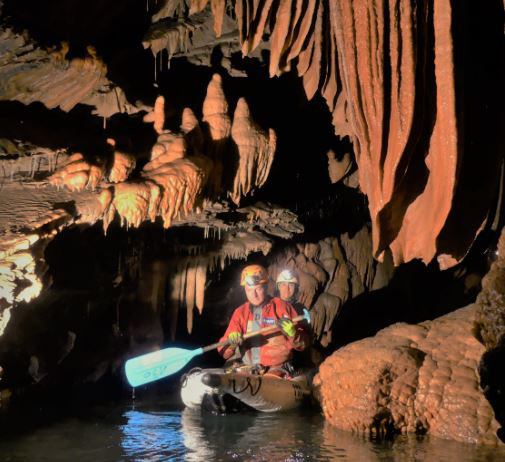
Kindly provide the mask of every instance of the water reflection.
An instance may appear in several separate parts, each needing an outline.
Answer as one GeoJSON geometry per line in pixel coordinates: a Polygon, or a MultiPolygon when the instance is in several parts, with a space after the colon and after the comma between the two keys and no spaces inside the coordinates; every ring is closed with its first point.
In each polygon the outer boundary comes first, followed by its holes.
{"type": "Polygon", "coordinates": [[[127,424],[122,426],[123,437],[121,443],[124,453],[130,460],[151,462],[171,460],[184,460],[183,456],[186,451],[182,439],[180,420],[180,412],[148,412],[144,411],[130,410],[123,415],[127,418],[127,424]]]}
{"type": "Polygon", "coordinates": [[[319,433],[310,431],[314,419],[319,420],[320,416],[307,416],[303,420],[298,413],[274,414],[257,413],[253,414],[235,414],[224,417],[220,416],[203,416],[197,411],[186,409],[182,412],[181,421],[181,427],[184,434],[184,443],[188,450],[186,461],[195,462],[204,460],[221,461],[229,461],[233,460],[246,461],[330,461],[343,455],[343,451],[337,447],[326,448],[319,433]]]}
{"type": "Polygon", "coordinates": [[[347,461],[393,462],[422,462],[426,461],[453,462],[487,462],[505,460],[505,450],[482,446],[469,445],[427,437],[418,437],[414,435],[400,436],[390,441],[374,441],[367,437],[337,430],[326,422],[319,414],[294,412],[282,414],[267,414],[257,413],[222,416],[203,415],[198,411],[186,409],[180,413],[151,413],[131,412],[126,414],[130,422],[124,427],[125,437],[123,447],[129,455],[136,455],[136,460],[165,460],[169,455],[171,460],[182,460],[190,462],[213,461],[217,462],[238,461],[306,462],[347,461]]]}
{"type": "Polygon", "coordinates": [[[340,446],[346,453],[344,460],[355,461],[380,462],[492,462],[505,461],[505,448],[499,448],[460,443],[427,436],[405,435],[399,435],[390,440],[375,441],[368,437],[338,430],[324,421],[322,431],[325,447],[340,446]]]}
{"type": "Polygon", "coordinates": [[[171,410],[163,403],[157,402],[132,409],[123,406],[79,418],[66,418],[16,437],[3,437],[0,430],[0,462],[154,462],[158,461],[219,462],[245,461],[302,462],[358,461],[375,462],[490,462],[505,461],[505,449],[465,444],[426,437],[418,438],[414,435],[400,436],[391,441],[373,441],[368,438],[335,429],[318,413],[297,411],[281,414],[267,414],[257,413],[222,416],[202,416],[199,412],[171,410]]]}

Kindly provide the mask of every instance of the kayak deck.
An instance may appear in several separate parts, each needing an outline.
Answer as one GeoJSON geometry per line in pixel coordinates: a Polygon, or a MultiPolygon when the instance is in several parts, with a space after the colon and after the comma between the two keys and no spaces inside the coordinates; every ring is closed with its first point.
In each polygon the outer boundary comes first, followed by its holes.
{"type": "Polygon", "coordinates": [[[260,375],[243,372],[229,372],[222,369],[202,369],[189,373],[183,383],[181,389],[181,398],[186,406],[192,408],[200,407],[205,395],[230,395],[252,408],[262,412],[277,412],[297,408],[311,392],[309,382],[304,374],[290,379],[280,377],[276,375],[267,373],[260,375]]]}

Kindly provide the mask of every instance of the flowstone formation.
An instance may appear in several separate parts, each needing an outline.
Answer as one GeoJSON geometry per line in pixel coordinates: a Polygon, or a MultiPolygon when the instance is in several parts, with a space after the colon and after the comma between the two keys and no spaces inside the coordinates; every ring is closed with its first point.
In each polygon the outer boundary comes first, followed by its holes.
{"type": "MultiPolygon", "coordinates": [[[[286,266],[300,273],[300,299],[312,311],[315,340],[324,348],[337,344],[336,328],[352,330],[339,316],[369,303],[379,318],[388,316],[376,308],[373,290],[387,286],[396,265],[415,260],[455,272],[481,231],[498,231],[502,225],[504,133],[502,103],[504,73],[502,63],[503,1],[480,2],[377,0],[149,0],[145,2],[54,0],[48,4],[26,0],[0,0],[0,98],[1,102],[0,173],[0,398],[39,385],[84,384],[120,370],[126,357],[161,347],[163,341],[205,339],[209,320],[224,322],[223,309],[232,307],[232,276],[246,259],[267,265],[272,279],[286,266]],[[288,106],[279,88],[296,90],[288,106]],[[262,187],[262,203],[250,199],[262,187]],[[338,206],[349,197],[353,193],[346,211],[338,206]],[[251,84],[261,90],[240,92],[251,84]],[[283,207],[274,204],[283,192],[283,207]],[[321,194],[310,208],[311,195],[321,194]],[[218,313],[212,320],[208,306],[218,313]],[[327,172],[334,189],[325,183],[327,172]],[[369,209],[364,219],[360,207],[369,209]]],[[[503,425],[503,386],[497,378],[503,362],[502,263],[498,258],[479,300],[479,315],[473,307],[419,326],[394,325],[371,339],[345,346],[323,364],[320,374],[320,396],[329,421],[345,429],[419,431],[469,442],[495,442],[496,423],[478,381],[503,425]],[[479,341],[471,335],[474,320],[479,341]]],[[[475,273],[471,288],[478,287],[480,275],[475,273]]]]}
{"type": "MultiPolygon", "coordinates": [[[[240,72],[240,66],[232,66],[237,53],[264,61],[263,51],[269,51],[268,71],[271,78],[293,70],[301,78],[308,100],[320,95],[326,101],[336,134],[351,139],[358,168],[360,188],[367,195],[371,219],[374,258],[382,259],[386,250],[391,250],[395,265],[418,258],[427,263],[436,259],[441,269],[450,268],[463,259],[479,231],[493,221],[504,142],[497,103],[502,92],[503,69],[493,55],[500,52],[502,28],[495,19],[503,14],[502,3],[494,1],[471,8],[445,0],[425,0],[415,5],[397,0],[378,5],[372,0],[358,3],[297,0],[253,2],[244,0],[235,1],[167,0],[154,4],[147,1],[145,15],[152,22],[141,43],[155,55],[155,71],[163,66],[163,53],[168,54],[167,67],[173,57],[184,56],[200,65],[210,65],[212,50],[218,46],[223,54],[223,66],[231,73],[240,72]],[[462,55],[468,44],[466,38],[473,25],[483,31],[471,44],[471,53],[487,50],[478,69],[470,69],[462,55]],[[485,157],[473,147],[475,139],[484,139],[485,157]],[[477,178],[487,178],[483,188],[471,188],[477,178]],[[494,21],[489,27],[482,26],[488,18],[494,21]]],[[[0,98],[25,102],[40,101],[49,106],[68,110],[79,103],[95,106],[98,114],[107,117],[117,112],[136,113],[140,106],[128,103],[120,89],[105,79],[105,67],[97,51],[89,44],[84,57],[67,59],[68,43],[43,51],[25,37],[4,28],[1,34],[6,44],[0,63],[3,85],[0,98]]]]}
{"type": "Polygon", "coordinates": [[[393,272],[393,267],[374,261],[371,252],[371,237],[365,226],[352,236],[347,232],[335,237],[328,237],[317,242],[300,243],[272,253],[272,263],[268,268],[273,282],[284,268],[293,270],[300,281],[296,299],[310,311],[311,319],[311,326],[315,342],[325,348],[331,344],[333,339],[332,329],[343,305],[351,299],[369,291],[378,289],[387,284],[393,272]]]}
{"type": "Polygon", "coordinates": [[[485,349],[475,336],[474,324],[479,314],[479,306],[474,304],[439,318],[416,325],[398,323],[380,331],[376,336],[352,343],[338,350],[323,362],[315,379],[318,395],[326,418],[336,427],[357,432],[368,432],[382,435],[393,432],[410,432],[427,433],[439,437],[469,443],[503,444],[496,434],[499,426],[492,408],[480,386],[479,363],[485,349]]]}
{"type": "MultiPolygon", "coordinates": [[[[240,230],[245,233],[241,250],[233,250],[233,235],[225,231],[235,229],[215,217],[231,208],[226,203],[214,205],[214,201],[226,198],[226,194],[238,205],[243,196],[253,194],[268,178],[276,147],[276,138],[274,130],[264,131],[253,121],[245,98],[239,99],[232,119],[228,113],[228,105],[222,87],[221,77],[217,74],[212,77],[203,106],[203,123],[199,122],[189,107],[183,111],[180,132],[165,129],[165,102],[162,96],[158,97],[152,110],[144,116],[144,122],[153,124],[157,137],[149,158],[140,170],[136,170],[139,155],[118,149],[115,139],[108,139],[102,155],[92,156],[77,152],[71,154],[3,140],[6,157],[0,159],[10,181],[3,192],[0,210],[3,229],[0,239],[0,275],[0,324],[2,333],[10,318],[10,312],[14,304],[31,300],[41,292],[46,268],[43,255],[46,246],[62,228],[76,223],[90,225],[101,219],[105,233],[115,217],[119,216],[120,225],[136,227],[147,221],[155,222],[160,217],[164,228],[183,224],[223,230],[223,257],[244,258],[251,252],[259,250],[254,239],[247,235],[258,222],[253,211],[249,223],[240,230]],[[228,179],[223,176],[223,167],[231,151],[238,153],[238,162],[234,175],[228,179]],[[26,173],[31,179],[37,174],[40,179],[34,179],[26,186],[26,173]],[[20,183],[13,181],[15,174],[22,179],[20,183]],[[224,185],[230,185],[228,192],[224,185]]],[[[208,264],[193,262],[188,265],[196,270],[183,271],[183,289],[189,312],[196,306],[203,310],[203,291],[208,264]]],[[[288,237],[303,230],[296,222],[296,217],[266,205],[265,215],[273,219],[268,224],[270,232],[288,237]]],[[[188,316],[188,331],[192,330],[192,316],[188,316]]],[[[172,269],[177,276],[180,272],[176,264],[172,269]]]]}
{"type": "Polygon", "coordinates": [[[106,78],[107,67],[92,45],[87,46],[85,57],[66,58],[70,48],[68,42],[62,42],[60,46],[45,50],[38,48],[36,43],[27,35],[18,34],[9,29],[0,28],[0,40],[3,44],[0,48],[0,100],[12,100],[19,101],[27,105],[34,102],[41,102],[50,109],[58,107],[67,112],[71,110],[79,103],[94,106],[96,114],[106,119],[116,113],[121,112],[132,114],[142,109],[128,102],[124,92],[106,78]]]}
{"type": "MultiPolygon", "coordinates": [[[[238,153],[239,161],[229,196],[238,205],[241,198],[262,186],[267,179],[274,156],[276,144],[276,136],[273,129],[266,133],[253,122],[246,100],[239,98],[232,122],[228,114],[228,105],[222,87],[221,77],[216,73],[210,82],[203,106],[204,120],[208,126],[209,139],[205,138],[202,128],[191,110],[187,107],[183,112],[181,132],[177,133],[164,129],[165,113],[165,102],[162,96],[157,98],[153,111],[144,117],[144,122],[152,122],[157,135],[157,141],[151,150],[150,159],[143,167],[138,177],[126,181],[136,165],[136,156],[114,150],[110,170],[106,175],[105,159],[99,159],[94,163],[86,162],[80,153],[73,154],[66,165],[49,178],[49,184],[78,191],[88,188],[95,189],[103,179],[117,185],[108,187],[103,184],[97,202],[97,218],[103,218],[105,231],[117,212],[124,224],[137,227],[146,220],[155,221],[157,216],[161,216],[165,228],[169,228],[176,217],[183,217],[197,207],[200,211],[204,198],[202,194],[206,189],[208,199],[213,199],[222,190],[222,175],[223,165],[230,150],[234,145],[238,153]]],[[[116,140],[108,140],[109,144],[114,148],[116,140]]]]}
{"type": "Polygon", "coordinates": [[[489,147],[489,160],[476,164],[472,148],[464,143],[465,134],[456,112],[460,78],[455,63],[463,38],[455,23],[460,15],[490,13],[492,8],[471,12],[446,0],[425,0],[415,5],[399,0],[378,4],[371,0],[357,3],[350,0],[336,2],[296,0],[255,2],[240,0],[232,3],[203,1],[195,0],[169,0],[152,19],[154,23],[143,44],[156,55],[166,48],[169,57],[185,48],[188,55],[194,53],[187,29],[180,26],[185,7],[189,8],[187,23],[199,17],[199,29],[211,29],[211,17],[202,20],[202,12],[213,14],[215,37],[246,56],[251,56],[265,46],[264,37],[270,50],[269,73],[271,78],[294,69],[302,79],[308,100],[319,94],[325,99],[331,113],[336,135],[350,137],[359,169],[359,186],[367,196],[372,223],[373,249],[375,258],[382,259],[386,249],[390,248],[396,265],[418,258],[427,263],[436,258],[442,270],[451,267],[463,258],[490,213],[494,214],[494,200],[500,178],[496,167],[503,159],[497,146],[503,146],[503,137],[496,136],[496,144],[489,147]],[[468,184],[473,175],[486,176],[488,186],[469,195],[468,184]],[[457,205],[463,198],[480,205],[469,212],[457,205]],[[452,230],[462,228],[466,231],[456,240],[447,236],[452,230]],[[166,18],[177,11],[179,24],[177,30],[166,18]],[[231,30],[230,19],[235,16],[237,29],[231,30]],[[228,26],[222,35],[222,23],[228,26]]]}

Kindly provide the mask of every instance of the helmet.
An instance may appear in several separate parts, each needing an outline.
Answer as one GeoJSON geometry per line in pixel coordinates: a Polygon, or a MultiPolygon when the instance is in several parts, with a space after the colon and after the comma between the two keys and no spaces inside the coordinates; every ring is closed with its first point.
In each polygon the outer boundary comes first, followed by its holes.
{"type": "Polygon", "coordinates": [[[282,282],[298,284],[298,280],[296,276],[291,270],[287,269],[284,269],[278,276],[276,281],[276,285],[282,282]]]}
{"type": "Polygon", "coordinates": [[[252,286],[260,284],[266,284],[268,281],[268,274],[265,268],[259,265],[249,265],[244,268],[241,274],[241,286],[252,286]]]}

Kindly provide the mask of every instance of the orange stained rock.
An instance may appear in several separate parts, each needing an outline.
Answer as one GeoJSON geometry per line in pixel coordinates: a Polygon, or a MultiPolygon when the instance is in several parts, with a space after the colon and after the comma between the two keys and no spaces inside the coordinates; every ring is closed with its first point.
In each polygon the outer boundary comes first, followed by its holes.
{"type": "Polygon", "coordinates": [[[96,53],[88,56],[84,59],[74,58],[70,62],[65,58],[69,50],[68,42],[62,42],[61,49],[48,51],[48,59],[41,59],[35,55],[26,54],[24,58],[30,63],[29,69],[11,74],[3,87],[2,99],[17,100],[25,104],[29,104],[36,101],[42,103],[51,109],[59,106],[63,111],[69,111],[77,104],[89,98],[100,88],[108,82],[105,77],[107,70],[102,60],[96,57],[96,53]]]}
{"type": "Polygon", "coordinates": [[[145,183],[135,183],[127,182],[116,185],[114,192],[113,204],[121,219],[121,224],[125,223],[129,226],[138,227],[143,221],[147,219],[148,215],[151,193],[149,186],[145,183]]]}
{"type": "Polygon", "coordinates": [[[239,98],[235,112],[231,132],[232,138],[237,146],[239,154],[239,167],[235,176],[233,190],[230,194],[231,198],[237,205],[240,201],[241,196],[246,195],[257,187],[261,187],[267,179],[274,156],[276,147],[276,135],[273,129],[269,129],[268,133],[263,130],[253,121],[245,98],[239,98]]]}
{"type": "Polygon", "coordinates": [[[205,141],[203,132],[201,128],[198,120],[193,112],[190,108],[185,108],[183,111],[180,129],[185,136],[188,145],[190,145],[192,149],[192,153],[194,153],[198,155],[204,153],[204,143],[205,141]]]}
{"type": "Polygon", "coordinates": [[[63,167],[50,176],[48,180],[52,185],[59,187],[66,187],[73,191],[80,191],[88,187],[92,189],[95,189],[102,178],[104,173],[104,167],[101,165],[95,165],[85,161],[81,153],[74,153],[63,167]]]}
{"type": "Polygon", "coordinates": [[[181,127],[180,127],[182,131],[186,134],[190,132],[196,128],[199,127],[199,123],[193,111],[189,108],[184,108],[182,116],[181,127]]]}
{"type": "MultiPolygon", "coordinates": [[[[212,13],[214,17],[214,31],[217,38],[221,35],[224,13],[225,15],[226,1],[224,0],[210,0],[211,8],[212,13]]],[[[191,15],[197,13],[201,11],[206,7],[209,2],[209,0],[190,0],[190,9],[189,14],[191,15]]]]}
{"type": "Polygon", "coordinates": [[[181,135],[166,131],[159,136],[151,152],[151,160],[144,166],[143,170],[147,172],[157,169],[162,165],[184,157],[186,156],[186,143],[185,138],[181,135]]]}
{"type": "Polygon", "coordinates": [[[195,204],[196,199],[202,188],[206,173],[188,158],[180,158],[162,165],[156,169],[146,172],[144,176],[162,188],[162,195],[159,210],[159,214],[163,217],[165,229],[170,227],[173,220],[178,214],[188,214],[195,204]]]}
{"type": "Polygon", "coordinates": [[[154,107],[152,112],[145,115],[143,119],[145,123],[153,123],[154,129],[158,134],[163,133],[163,128],[165,120],[165,116],[164,109],[165,102],[164,97],[160,95],[156,98],[154,107]]]}
{"type": "Polygon", "coordinates": [[[199,12],[203,10],[207,5],[209,1],[210,0],[190,0],[190,9],[189,14],[191,15],[199,12]]]}
{"type": "Polygon", "coordinates": [[[345,153],[342,157],[342,159],[337,159],[334,151],[331,150],[327,152],[328,162],[328,172],[330,179],[331,183],[336,183],[346,176],[352,168],[352,162],[350,153],[345,153]]]}
{"type": "MultiPolygon", "coordinates": [[[[110,182],[114,183],[118,183],[126,180],[135,167],[136,165],[136,160],[134,156],[130,154],[116,150],[114,150],[111,170],[108,178],[110,182]]],[[[107,143],[114,147],[116,143],[114,139],[107,139],[107,143]]]]}
{"type": "Polygon", "coordinates": [[[401,432],[427,431],[434,436],[469,443],[502,444],[496,434],[499,425],[494,416],[493,411],[480,386],[478,367],[484,348],[474,336],[473,331],[478,309],[477,305],[471,305],[443,317],[416,325],[397,323],[379,332],[376,336],[352,343],[338,350],[322,363],[315,381],[325,416],[334,425],[343,429],[361,432],[384,431],[390,426],[401,432]]]}
{"type": "MultiPolygon", "coordinates": [[[[414,6],[409,2],[389,0],[380,9],[373,0],[356,1],[350,0],[325,2],[314,0],[287,0],[282,2],[238,0],[234,4],[243,55],[254,51],[268,30],[271,44],[270,75],[275,76],[290,69],[292,60],[297,58],[297,70],[309,99],[319,92],[328,103],[336,133],[341,136],[349,136],[353,144],[358,166],[360,187],[368,197],[372,223],[374,256],[382,260],[385,250],[390,247],[395,265],[417,258],[428,263],[436,257],[442,269],[454,266],[465,255],[494,200],[491,191],[481,192],[483,213],[468,214],[455,203],[455,194],[467,198],[470,194],[456,190],[462,162],[462,147],[458,143],[458,128],[456,122],[455,76],[451,2],[447,0],[422,1],[414,6]],[[447,237],[455,226],[467,226],[468,230],[458,243],[447,237]],[[433,44],[427,40],[433,30],[433,44]]],[[[493,183],[497,185],[497,175],[491,175],[493,183]]]]}
{"type": "Polygon", "coordinates": [[[228,114],[228,103],[225,97],[222,86],[222,77],[218,74],[214,74],[208,86],[206,97],[204,101],[202,110],[203,116],[203,121],[208,123],[211,136],[212,139],[216,141],[226,138],[230,135],[231,125],[230,118],[228,114]]]}

